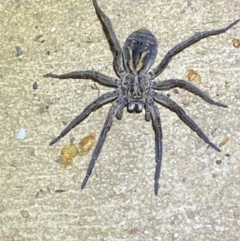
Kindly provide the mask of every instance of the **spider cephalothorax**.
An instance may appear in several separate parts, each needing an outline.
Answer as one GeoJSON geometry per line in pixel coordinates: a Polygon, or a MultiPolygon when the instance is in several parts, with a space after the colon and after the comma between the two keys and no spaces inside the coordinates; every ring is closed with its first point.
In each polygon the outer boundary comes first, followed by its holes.
{"type": "Polygon", "coordinates": [[[152,81],[162,73],[174,56],[186,48],[202,39],[213,35],[217,35],[225,32],[238,23],[240,18],[224,28],[210,31],[198,32],[188,39],[176,45],[168,52],[160,63],[155,68],[150,69],[155,60],[157,52],[157,42],[155,36],[149,31],[145,29],[141,29],[132,33],[126,40],[123,49],[120,46],[109,19],[99,7],[96,0],[92,0],[97,14],[109,38],[110,46],[113,46],[113,66],[116,73],[119,78],[118,79],[110,77],[95,71],[77,71],[59,75],[48,73],[46,77],[65,79],[71,78],[76,79],[91,79],[103,85],[115,88],[115,90],[104,94],[91,103],[74,119],[69,124],[50,144],[51,146],[66,135],[69,131],[80,123],[93,111],[110,102],[113,102],[106,119],[102,130],[91,158],[85,178],[80,189],[84,188],[92,172],[93,168],[102,148],[104,142],[113,122],[114,117],[121,119],[125,107],[131,112],[141,112],[145,108],[145,121],[152,121],[153,128],[155,132],[155,159],[156,163],[154,181],[154,191],[156,196],[158,194],[162,155],[162,133],[160,115],[156,103],[161,105],[176,113],[181,120],[194,131],[195,131],[202,140],[217,151],[221,150],[209,140],[199,127],[185,112],[178,104],[162,93],[157,91],[167,90],[178,87],[186,90],[200,97],[210,104],[222,107],[227,107],[227,106],[211,99],[211,98],[198,88],[185,80],[177,79],[170,79],[159,82],[152,81]]]}
{"type": "Polygon", "coordinates": [[[128,103],[128,107],[127,107],[129,111],[141,112],[143,110],[145,103],[150,87],[150,82],[146,75],[145,74],[141,74],[140,76],[128,73],[123,77],[122,81],[122,85],[121,86],[124,94],[127,98],[128,103]]]}

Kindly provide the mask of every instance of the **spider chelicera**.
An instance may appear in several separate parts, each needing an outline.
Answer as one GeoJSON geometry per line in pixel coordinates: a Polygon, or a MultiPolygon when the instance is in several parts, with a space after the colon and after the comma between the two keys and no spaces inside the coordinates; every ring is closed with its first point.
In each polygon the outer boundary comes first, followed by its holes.
{"type": "Polygon", "coordinates": [[[156,161],[154,181],[154,194],[158,195],[160,173],[162,158],[162,131],[159,111],[155,102],[176,113],[181,120],[194,131],[196,132],[201,139],[215,150],[220,152],[220,149],[214,144],[208,138],[199,127],[185,112],[180,106],[167,96],[162,93],[156,91],[165,91],[176,87],[184,89],[200,97],[210,104],[222,107],[227,107],[227,106],[212,99],[200,89],[185,80],[177,79],[170,79],[159,82],[152,81],[162,73],[174,56],[186,48],[202,39],[213,35],[217,35],[225,32],[238,23],[240,19],[235,21],[225,28],[209,31],[201,32],[197,32],[191,37],[175,46],[168,52],[160,63],[153,69],[149,70],[154,63],[158,47],[156,38],[151,32],[145,29],[141,29],[134,32],[126,39],[123,49],[121,48],[113,28],[110,20],[100,8],[96,0],[92,0],[97,15],[109,40],[110,45],[113,53],[113,66],[118,78],[113,78],[95,71],[76,71],[60,75],[49,73],[44,77],[63,79],[73,78],[71,79],[90,79],[108,87],[116,88],[115,90],[104,94],[87,106],[76,118],[72,120],[62,132],[49,144],[53,145],[69,132],[73,128],[82,122],[91,112],[108,103],[113,102],[110,108],[100,135],[90,161],[85,178],[82,183],[81,189],[84,188],[92,172],[93,168],[102,148],[108,132],[113,124],[114,117],[120,120],[123,114],[123,110],[126,106],[129,112],[141,112],[145,108],[145,121],[152,121],[152,125],[155,132],[155,157],[156,161]]]}

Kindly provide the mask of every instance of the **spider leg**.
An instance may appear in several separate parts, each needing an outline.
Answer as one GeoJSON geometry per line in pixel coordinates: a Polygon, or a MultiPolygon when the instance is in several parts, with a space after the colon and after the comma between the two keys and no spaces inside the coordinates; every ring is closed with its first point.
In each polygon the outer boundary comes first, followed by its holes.
{"type": "Polygon", "coordinates": [[[166,96],[158,93],[154,92],[152,98],[153,96],[154,101],[155,101],[160,104],[172,111],[176,113],[181,120],[194,131],[195,131],[202,140],[214,149],[219,152],[220,152],[220,150],[216,145],[212,143],[209,139],[203,132],[200,128],[186,113],[178,104],[166,96]]]}
{"type": "Polygon", "coordinates": [[[117,91],[113,91],[105,94],[101,96],[94,101],[85,108],[80,115],[79,115],[69,123],[65,129],[61,132],[59,136],[58,136],[50,142],[50,145],[53,145],[69,132],[76,126],[84,120],[91,112],[108,103],[114,100],[118,97],[118,93],[117,91]]]}
{"type": "Polygon", "coordinates": [[[150,121],[151,119],[151,113],[149,109],[149,107],[147,104],[145,107],[145,119],[146,121],[150,121]]]}
{"type": "Polygon", "coordinates": [[[238,19],[226,27],[225,28],[208,31],[200,32],[196,32],[194,35],[180,43],[175,46],[169,51],[167,53],[162,60],[159,65],[148,73],[149,77],[151,80],[155,78],[163,72],[163,71],[167,66],[173,57],[180,52],[191,45],[201,40],[210,36],[222,34],[223,33],[230,29],[240,21],[240,19],[238,19]]]}
{"type": "Polygon", "coordinates": [[[97,15],[98,15],[99,19],[101,22],[105,33],[106,33],[109,43],[114,55],[114,60],[113,62],[114,68],[116,72],[119,77],[123,76],[126,73],[123,66],[122,53],[122,49],[121,47],[114,31],[110,20],[100,8],[98,5],[97,0],[93,0],[93,4],[97,15]]]}
{"type": "Polygon", "coordinates": [[[151,115],[152,122],[153,128],[155,132],[155,156],[156,164],[155,168],[154,185],[154,191],[155,195],[158,195],[159,185],[159,181],[161,169],[162,155],[162,131],[161,124],[160,115],[159,111],[157,107],[154,103],[153,100],[150,100],[147,106],[148,109],[151,115]]]}
{"type": "Polygon", "coordinates": [[[91,160],[88,167],[86,175],[82,183],[81,188],[82,189],[84,189],[91,174],[94,167],[96,161],[99,155],[105,141],[107,134],[111,127],[113,122],[114,117],[119,109],[125,106],[126,105],[125,101],[118,101],[118,100],[114,102],[109,111],[104,124],[103,128],[99,137],[95,148],[92,155],[91,160]]]}
{"type": "Polygon", "coordinates": [[[123,110],[125,106],[122,106],[122,107],[118,109],[115,115],[118,120],[121,120],[123,115],[123,110]]]}
{"type": "Polygon", "coordinates": [[[117,87],[118,85],[118,80],[105,75],[95,71],[73,71],[75,72],[71,72],[60,75],[49,73],[43,76],[46,77],[62,79],[70,79],[68,78],[77,79],[92,79],[92,80],[97,82],[100,84],[111,87],[117,87]]]}
{"type": "Polygon", "coordinates": [[[212,99],[200,89],[192,84],[184,80],[176,79],[170,79],[160,82],[153,82],[153,87],[151,88],[158,90],[168,90],[176,87],[184,89],[194,94],[199,96],[203,99],[210,104],[222,107],[227,107],[227,105],[225,105],[212,99]]]}

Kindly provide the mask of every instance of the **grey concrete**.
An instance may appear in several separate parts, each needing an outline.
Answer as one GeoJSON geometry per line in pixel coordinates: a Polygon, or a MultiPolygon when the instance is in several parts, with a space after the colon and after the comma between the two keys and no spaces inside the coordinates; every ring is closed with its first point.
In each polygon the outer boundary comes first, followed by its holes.
{"type": "MultiPolygon", "coordinates": [[[[63,169],[54,161],[62,148],[72,136],[78,140],[93,131],[98,136],[102,127],[109,105],[93,113],[90,117],[52,148],[47,145],[63,128],[63,121],[67,122],[74,118],[87,104],[97,97],[98,92],[90,80],[57,80],[47,79],[42,76],[48,72],[63,73],[75,70],[94,69],[114,77],[112,66],[112,55],[90,0],[64,0],[6,1],[1,0],[0,5],[0,113],[1,123],[0,136],[1,170],[0,239],[4,241],[37,240],[41,241],[64,240],[110,241],[115,240],[185,240],[240,241],[240,217],[239,194],[240,190],[239,145],[239,136],[240,96],[239,92],[240,66],[240,50],[233,47],[231,42],[233,38],[240,38],[240,24],[222,35],[206,39],[177,55],[158,80],[169,78],[184,78],[185,71],[190,68],[195,70],[202,76],[202,82],[199,87],[209,93],[211,97],[229,105],[228,109],[219,108],[209,105],[199,98],[181,90],[176,94],[169,90],[170,97],[177,101],[202,128],[214,143],[218,144],[225,139],[230,138],[220,154],[209,148],[172,113],[160,106],[164,137],[164,152],[159,196],[155,197],[153,190],[153,179],[155,163],[154,154],[154,136],[151,124],[144,121],[144,114],[130,114],[125,112],[122,121],[115,121],[88,184],[83,192],[78,192],[79,186],[84,176],[91,155],[76,158],[73,167],[67,170],[63,169]],[[16,138],[20,128],[26,129],[26,138],[22,140],[16,138]],[[20,46],[23,54],[17,58],[15,46],[20,46]],[[36,80],[39,89],[33,91],[32,86],[36,80]],[[55,190],[67,190],[57,194],[55,190]]],[[[132,31],[144,27],[152,31],[157,37],[159,44],[158,62],[173,45],[190,36],[196,31],[223,27],[240,17],[240,1],[215,0],[180,1],[176,0],[168,1],[149,0],[145,1],[112,1],[102,0],[98,3],[111,19],[121,44],[132,31]]],[[[98,86],[101,94],[110,89],[98,86]]]]}

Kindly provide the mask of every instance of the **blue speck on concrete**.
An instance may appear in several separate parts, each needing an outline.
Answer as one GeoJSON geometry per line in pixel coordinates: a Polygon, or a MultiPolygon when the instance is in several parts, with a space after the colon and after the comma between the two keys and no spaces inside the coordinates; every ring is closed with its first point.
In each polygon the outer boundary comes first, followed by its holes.
{"type": "Polygon", "coordinates": [[[22,140],[23,139],[26,137],[26,130],[24,128],[20,128],[20,129],[17,135],[17,138],[22,140]]]}

